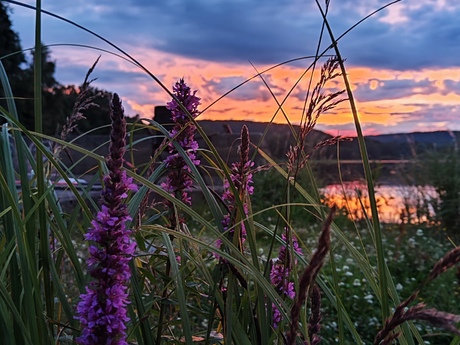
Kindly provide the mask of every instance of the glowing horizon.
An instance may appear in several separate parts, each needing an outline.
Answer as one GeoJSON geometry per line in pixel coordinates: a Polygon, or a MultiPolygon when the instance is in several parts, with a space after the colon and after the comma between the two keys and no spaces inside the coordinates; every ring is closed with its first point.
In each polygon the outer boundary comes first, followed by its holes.
{"type": "MultiPolygon", "coordinates": [[[[133,0],[128,11],[120,0],[95,7],[90,0],[82,0],[72,6],[64,6],[56,0],[48,0],[44,8],[89,28],[117,44],[136,58],[169,89],[182,76],[202,100],[201,109],[205,109],[222,95],[257,73],[280,62],[301,56],[314,55],[321,22],[315,3],[286,5],[271,0],[261,3],[249,0],[243,4],[231,1],[217,5],[201,0],[190,6],[181,1],[152,3],[145,0],[133,0]],[[273,15],[269,26],[264,19],[268,13],[273,15]],[[179,26],[176,18],[183,18],[179,26]]],[[[441,1],[420,0],[416,5],[401,2],[380,12],[346,35],[339,43],[352,87],[364,133],[369,134],[441,130],[460,130],[460,59],[460,45],[453,44],[460,26],[460,6],[441,1]]],[[[61,83],[78,85],[98,55],[102,55],[100,63],[94,72],[95,86],[118,94],[122,97],[127,114],[151,118],[155,106],[166,104],[170,97],[165,91],[137,67],[117,57],[91,49],[54,45],[50,50],[57,63],[56,79],[61,83]]],[[[285,122],[277,104],[282,102],[311,60],[303,60],[271,70],[263,75],[270,89],[257,77],[207,109],[199,118],[219,120],[240,120],[285,122]]],[[[333,29],[339,34],[382,5],[380,0],[368,1],[344,1],[332,3],[328,16],[333,29]]],[[[44,15],[42,39],[45,44],[74,43],[112,50],[100,41],[76,28],[44,15]]],[[[330,134],[353,135],[355,130],[348,104],[344,102],[332,111],[320,117],[317,128],[330,134]]],[[[15,5],[11,18],[25,49],[33,44],[34,30],[34,12],[15,5]]],[[[283,104],[283,109],[293,124],[300,121],[309,78],[308,74],[283,104]]],[[[335,91],[343,88],[343,80],[337,79],[328,86],[335,91]]]]}
{"type": "MultiPolygon", "coordinates": [[[[396,133],[412,131],[459,130],[460,125],[456,125],[454,120],[459,111],[460,95],[455,94],[449,87],[452,76],[460,75],[460,69],[440,69],[398,72],[387,69],[375,69],[360,67],[348,67],[348,73],[358,108],[360,118],[365,134],[396,133]],[[450,114],[446,113],[438,120],[435,115],[450,108],[450,114]],[[394,89],[400,89],[400,93],[395,93],[394,89]]],[[[201,109],[205,109],[198,119],[219,120],[244,120],[262,122],[286,123],[283,113],[278,110],[277,102],[282,102],[305,69],[298,66],[281,66],[262,75],[277,98],[276,102],[260,77],[256,77],[211,106],[209,106],[225,93],[257,74],[251,65],[229,64],[225,65],[211,62],[188,59],[157,51],[140,49],[132,54],[141,57],[141,63],[162,81],[165,86],[170,88],[179,78],[184,77],[191,87],[202,99],[201,109]]],[[[166,104],[170,97],[159,85],[136,67],[124,61],[104,54],[93,75],[98,78],[94,86],[120,93],[128,114],[132,116],[138,113],[141,117],[152,118],[155,106],[166,104]],[[130,78],[129,88],[125,88],[126,78],[130,78]],[[103,76],[99,77],[101,69],[103,76]]],[[[331,134],[351,135],[355,133],[352,115],[347,100],[332,111],[322,115],[318,121],[318,129],[331,134]]],[[[52,54],[57,56],[58,72],[66,76],[66,68],[77,69],[82,77],[99,52],[82,52],[80,48],[69,54],[70,48],[65,50],[65,57],[61,58],[59,48],[52,54]]],[[[300,122],[304,98],[310,75],[309,72],[292,92],[283,105],[283,109],[292,123],[300,122]]],[[[328,85],[333,90],[343,89],[343,82],[340,76],[328,85]]],[[[270,66],[256,66],[258,71],[263,71],[270,66]]]]}

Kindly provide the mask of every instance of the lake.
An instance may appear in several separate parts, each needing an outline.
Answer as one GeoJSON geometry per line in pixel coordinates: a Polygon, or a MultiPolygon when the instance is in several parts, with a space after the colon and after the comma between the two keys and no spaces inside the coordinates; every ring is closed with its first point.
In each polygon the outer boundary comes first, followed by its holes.
{"type": "MultiPolygon", "coordinates": [[[[434,187],[430,186],[385,185],[375,186],[375,191],[379,213],[380,221],[386,223],[421,223],[426,221],[428,216],[434,216],[434,209],[433,204],[439,203],[439,197],[434,187]]],[[[351,218],[357,220],[363,219],[366,213],[370,218],[370,204],[366,185],[362,182],[345,182],[342,184],[331,184],[319,190],[325,198],[327,204],[331,205],[335,203],[339,208],[344,207],[348,209],[351,218]]]]}

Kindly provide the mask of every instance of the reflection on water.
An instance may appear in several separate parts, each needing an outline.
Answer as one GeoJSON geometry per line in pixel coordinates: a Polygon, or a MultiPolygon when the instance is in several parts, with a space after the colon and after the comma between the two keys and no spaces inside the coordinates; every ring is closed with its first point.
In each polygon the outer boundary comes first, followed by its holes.
{"type": "MultiPolygon", "coordinates": [[[[403,186],[383,185],[375,187],[375,191],[380,221],[388,223],[419,223],[426,222],[428,218],[434,216],[434,205],[439,202],[439,198],[433,186],[403,186]]],[[[337,184],[329,185],[320,190],[325,199],[326,204],[330,205],[335,204],[340,208],[342,207],[347,209],[351,219],[357,220],[363,219],[365,214],[369,217],[371,216],[369,199],[367,191],[367,186],[361,182],[349,182],[342,184],[337,184]]]]}

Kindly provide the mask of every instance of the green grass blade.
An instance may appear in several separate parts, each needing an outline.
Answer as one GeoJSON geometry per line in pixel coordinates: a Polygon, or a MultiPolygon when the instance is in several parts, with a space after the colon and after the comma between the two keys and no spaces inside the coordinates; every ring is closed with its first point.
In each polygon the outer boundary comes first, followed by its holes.
{"type": "Polygon", "coordinates": [[[327,19],[318,1],[316,1],[322,16],[331,40],[333,43],[333,48],[339,61],[343,79],[345,86],[349,102],[352,112],[358,139],[359,147],[363,164],[367,186],[368,186],[369,199],[370,203],[373,222],[373,229],[375,237],[375,244],[377,252],[377,258],[381,301],[382,323],[389,315],[389,303],[387,289],[387,274],[383,248],[381,231],[375,194],[372,176],[372,173],[362,130],[354,97],[342,57],[331,28],[327,19]]]}
{"type": "MultiPolygon", "coordinates": [[[[363,342],[355,326],[348,313],[345,309],[343,305],[341,300],[340,295],[335,287],[335,284],[332,285],[332,289],[329,287],[331,284],[322,277],[318,275],[317,282],[319,286],[323,292],[337,311],[342,314],[341,317],[343,318],[344,322],[351,334],[356,344],[362,344],[363,342]]],[[[268,228],[261,224],[256,223],[257,227],[259,228],[271,236],[273,236],[277,242],[281,245],[286,245],[279,235],[276,235],[274,231],[268,228]]],[[[299,256],[296,252],[296,257],[302,265],[307,265],[308,263],[305,257],[299,256]]]]}
{"type": "Polygon", "coordinates": [[[187,303],[186,298],[186,294],[184,288],[185,286],[182,275],[179,269],[177,262],[176,256],[172,242],[169,236],[165,233],[163,233],[163,239],[166,246],[171,266],[172,279],[176,282],[175,287],[176,294],[181,312],[181,320],[186,343],[191,345],[192,341],[192,328],[188,311],[187,303]]]}
{"type": "MultiPolygon", "coordinates": [[[[60,165],[37,137],[40,138],[49,139],[57,143],[65,145],[101,162],[105,162],[103,157],[92,152],[75,145],[67,143],[64,141],[45,135],[27,130],[24,126],[13,118],[9,117],[7,118],[12,121],[33,143],[37,147],[37,151],[40,151],[42,155],[46,157],[52,166],[66,182],[69,188],[74,194],[79,204],[82,208],[84,212],[83,214],[86,218],[85,221],[92,221],[92,213],[85,201],[68,177],[65,170],[60,165]]],[[[0,112],[6,113],[6,112],[0,105],[0,112]]]]}
{"type": "MultiPolygon", "coordinates": [[[[390,312],[389,307],[388,291],[390,286],[394,285],[388,273],[388,268],[386,264],[379,218],[373,182],[373,178],[363,134],[354,97],[342,57],[333,33],[328,21],[317,0],[316,0],[331,40],[333,48],[338,58],[349,102],[352,112],[358,139],[359,147],[363,164],[368,191],[373,224],[373,231],[375,238],[375,244],[377,255],[377,259],[379,282],[380,296],[382,319],[382,325],[388,317],[390,312]]],[[[414,326],[410,332],[407,324],[402,326],[404,338],[401,339],[402,342],[406,341],[410,344],[414,344],[411,333],[413,333],[418,338],[421,338],[414,326]]]]}
{"type": "MultiPolygon", "coordinates": [[[[21,331],[21,337],[24,341],[24,342],[20,339],[16,338],[16,344],[28,344],[33,345],[37,343],[32,340],[32,335],[30,334],[30,330],[23,321],[23,320],[19,311],[16,307],[14,302],[8,292],[4,285],[0,281],[0,296],[3,301],[4,305],[1,309],[2,315],[6,315],[6,310],[8,310],[8,314],[12,315],[13,320],[14,320],[16,325],[18,325],[21,331]]],[[[6,344],[10,343],[10,338],[6,344]]]]}
{"type": "MultiPolygon", "coordinates": [[[[0,184],[2,192],[0,200],[0,205],[1,209],[9,208],[10,212],[3,214],[2,220],[5,238],[7,242],[14,242],[20,232],[20,226],[22,222],[19,199],[15,182],[15,177],[12,159],[11,158],[11,151],[8,131],[6,126],[2,126],[0,134],[0,184]]],[[[23,280],[21,280],[21,268],[25,263],[20,256],[19,258],[15,257],[10,263],[10,283],[12,290],[11,297],[18,311],[22,311],[22,304],[23,280]]],[[[19,344],[21,344],[21,331],[18,327],[18,323],[14,322],[14,332],[19,344]]],[[[29,319],[30,315],[25,317],[29,319]]]]}
{"type": "Polygon", "coordinates": [[[153,345],[154,341],[150,324],[148,318],[146,315],[147,311],[143,301],[143,296],[140,282],[141,282],[139,273],[138,272],[134,260],[131,260],[130,265],[131,270],[132,274],[131,279],[131,287],[133,291],[133,295],[136,308],[136,313],[139,319],[139,325],[141,329],[142,339],[145,345],[153,345]]]}
{"type": "MultiPolygon", "coordinates": [[[[38,204],[37,216],[38,220],[40,241],[39,262],[39,266],[42,271],[45,306],[45,315],[53,320],[54,316],[54,300],[52,292],[50,266],[49,227],[47,223],[47,212],[45,203],[43,201],[38,204]]],[[[42,58],[41,35],[41,0],[36,0],[35,25],[35,43],[34,66],[34,107],[35,131],[41,134],[43,125],[42,108],[42,58]]],[[[38,194],[40,196],[44,195],[46,190],[43,161],[43,156],[40,150],[36,150],[36,170],[38,194]]],[[[40,339],[46,339],[46,335],[47,331],[41,327],[44,324],[40,323],[39,329],[40,339]]],[[[29,242],[34,235],[30,232],[29,242]]],[[[49,324],[49,330],[52,334],[52,326],[49,324]]],[[[38,318],[43,317],[37,315],[38,318]]]]}
{"type": "Polygon", "coordinates": [[[23,235],[27,230],[21,224],[21,213],[18,205],[15,201],[12,191],[9,187],[3,175],[0,175],[0,186],[4,192],[3,195],[4,199],[8,205],[12,206],[12,212],[13,218],[9,225],[13,231],[10,235],[12,239],[16,239],[18,246],[18,256],[19,260],[18,265],[21,269],[16,276],[12,277],[12,285],[19,290],[13,292],[13,297],[17,292],[21,296],[20,301],[16,301],[18,313],[20,312],[29,328],[30,332],[30,336],[34,339],[39,339],[39,328],[44,325],[43,314],[41,309],[41,305],[38,301],[40,298],[40,289],[37,277],[35,254],[35,246],[30,248],[23,235]]]}
{"type": "Polygon", "coordinates": [[[460,344],[460,336],[455,336],[451,343],[449,344],[452,345],[456,345],[460,344]]]}
{"type": "Polygon", "coordinates": [[[81,292],[85,291],[84,290],[85,277],[79,260],[77,256],[76,249],[72,241],[71,236],[72,222],[66,223],[62,216],[53,196],[54,195],[48,195],[48,203],[54,217],[54,222],[56,222],[54,233],[61,244],[64,250],[68,257],[73,269],[78,287],[81,292]]]}

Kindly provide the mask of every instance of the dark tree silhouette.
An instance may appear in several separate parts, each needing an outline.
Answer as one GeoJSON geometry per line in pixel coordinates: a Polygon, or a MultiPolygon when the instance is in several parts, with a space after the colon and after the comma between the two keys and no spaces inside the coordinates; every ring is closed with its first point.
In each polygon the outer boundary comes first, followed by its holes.
{"type": "MultiPolygon", "coordinates": [[[[0,59],[6,71],[12,89],[19,118],[23,125],[30,130],[34,130],[34,60],[36,52],[32,51],[29,58],[22,52],[19,35],[12,30],[12,23],[9,17],[10,10],[4,1],[0,1],[0,59]]],[[[58,82],[55,77],[56,62],[52,59],[50,49],[43,44],[41,51],[42,95],[43,130],[45,134],[54,135],[59,133],[67,118],[71,114],[81,86],[69,85],[63,85],[58,82]]],[[[81,133],[110,123],[108,116],[109,110],[108,104],[112,93],[89,86],[88,97],[99,95],[93,100],[99,107],[91,107],[86,110],[84,115],[88,120],[79,122],[76,131],[81,133]]],[[[0,105],[6,107],[5,93],[0,84],[0,105]]],[[[109,126],[96,133],[101,134],[109,133],[109,126]]],[[[0,124],[6,121],[0,118],[0,124]]]]}
{"type": "MultiPolygon", "coordinates": [[[[0,59],[9,77],[11,86],[13,90],[13,92],[18,90],[23,80],[23,70],[21,67],[26,61],[25,55],[22,51],[18,34],[12,30],[12,25],[8,14],[10,10],[3,1],[0,1],[0,59]]],[[[0,103],[4,108],[6,105],[4,89],[0,86],[0,103]]],[[[4,123],[4,120],[0,119],[0,123],[4,123]]]]}

